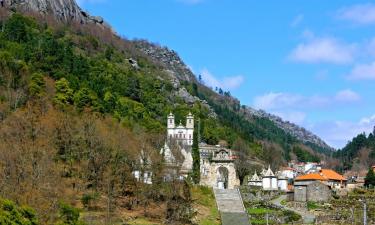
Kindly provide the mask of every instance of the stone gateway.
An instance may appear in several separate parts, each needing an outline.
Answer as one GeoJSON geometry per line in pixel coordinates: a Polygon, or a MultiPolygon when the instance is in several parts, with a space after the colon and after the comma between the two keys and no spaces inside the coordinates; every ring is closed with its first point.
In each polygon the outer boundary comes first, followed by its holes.
{"type": "Polygon", "coordinates": [[[233,189],[241,184],[237,176],[235,167],[234,162],[234,156],[231,150],[222,147],[218,145],[216,146],[212,146],[201,143],[199,146],[200,154],[200,165],[201,179],[200,184],[203,185],[208,186],[219,189],[233,189]]]}

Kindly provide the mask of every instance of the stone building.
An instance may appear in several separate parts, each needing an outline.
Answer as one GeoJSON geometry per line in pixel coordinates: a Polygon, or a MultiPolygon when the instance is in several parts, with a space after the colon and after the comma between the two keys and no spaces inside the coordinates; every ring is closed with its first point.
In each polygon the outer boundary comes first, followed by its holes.
{"type": "Polygon", "coordinates": [[[301,180],[303,181],[295,181],[294,188],[294,201],[301,202],[313,201],[314,202],[327,202],[331,197],[331,189],[325,184],[320,181],[317,180],[313,181],[305,181],[301,180]]]}
{"type": "Polygon", "coordinates": [[[213,146],[201,143],[199,146],[200,156],[200,170],[201,174],[200,179],[200,184],[203,185],[208,186],[219,189],[234,189],[235,187],[240,185],[240,181],[237,176],[235,167],[234,162],[234,157],[233,152],[229,149],[224,148],[218,145],[217,146],[213,146]]]}

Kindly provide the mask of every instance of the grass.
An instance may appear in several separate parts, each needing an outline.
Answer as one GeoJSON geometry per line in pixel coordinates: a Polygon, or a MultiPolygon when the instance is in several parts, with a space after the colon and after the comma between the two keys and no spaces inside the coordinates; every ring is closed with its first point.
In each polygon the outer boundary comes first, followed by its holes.
{"type": "Polygon", "coordinates": [[[247,210],[248,214],[255,215],[261,215],[269,213],[269,214],[271,213],[275,213],[276,211],[271,209],[263,208],[248,208],[247,210]]]}
{"type": "Polygon", "coordinates": [[[309,201],[308,200],[307,205],[308,210],[312,210],[320,208],[320,205],[319,204],[314,202],[309,201]]]}
{"type": "Polygon", "coordinates": [[[193,198],[195,201],[195,207],[197,211],[197,216],[198,224],[201,225],[219,225],[221,224],[220,219],[220,215],[216,205],[216,203],[212,189],[207,187],[199,186],[194,186],[192,189],[192,194],[193,198]]]}

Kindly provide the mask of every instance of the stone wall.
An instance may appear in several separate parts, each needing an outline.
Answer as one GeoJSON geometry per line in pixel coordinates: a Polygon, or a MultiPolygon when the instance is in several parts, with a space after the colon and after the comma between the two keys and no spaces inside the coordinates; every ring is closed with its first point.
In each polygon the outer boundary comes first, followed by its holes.
{"type": "Polygon", "coordinates": [[[295,186],[294,193],[294,201],[301,202],[306,202],[307,198],[307,186],[295,186]]]}
{"type": "Polygon", "coordinates": [[[320,182],[315,182],[307,186],[307,201],[324,202],[329,201],[329,200],[331,197],[331,191],[328,186],[320,182]]]}

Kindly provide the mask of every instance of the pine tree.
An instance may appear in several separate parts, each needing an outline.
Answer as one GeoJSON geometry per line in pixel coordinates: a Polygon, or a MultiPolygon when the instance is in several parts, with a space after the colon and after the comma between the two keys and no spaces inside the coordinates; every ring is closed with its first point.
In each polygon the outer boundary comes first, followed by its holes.
{"type": "Polygon", "coordinates": [[[375,174],[372,168],[370,168],[365,178],[365,186],[368,187],[375,187],[375,174]]]}
{"type": "Polygon", "coordinates": [[[193,167],[192,178],[194,182],[194,183],[199,184],[200,180],[200,159],[198,135],[197,129],[194,130],[193,138],[192,153],[193,163],[193,167]]]}

